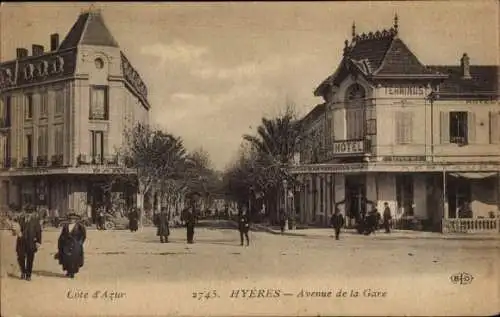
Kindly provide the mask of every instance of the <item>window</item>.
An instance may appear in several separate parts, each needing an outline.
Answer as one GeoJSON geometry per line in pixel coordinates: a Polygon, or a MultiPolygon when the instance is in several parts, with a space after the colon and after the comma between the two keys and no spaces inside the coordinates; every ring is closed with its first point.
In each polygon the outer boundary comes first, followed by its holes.
{"type": "Polygon", "coordinates": [[[40,117],[42,118],[46,118],[48,115],[48,96],[47,92],[44,92],[40,94],[40,117]]]}
{"type": "Polygon", "coordinates": [[[468,140],[468,112],[450,112],[449,117],[449,131],[450,143],[463,144],[467,144],[468,140]]]}
{"type": "Polygon", "coordinates": [[[55,115],[62,115],[64,111],[65,105],[64,94],[64,90],[62,89],[58,89],[54,91],[55,95],[55,115]]]}
{"type": "Polygon", "coordinates": [[[54,141],[54,145],[55,155],[63,155],[64,153],[64,142],[63,125],[59,124],[54,126],[54,136],[55,134],[54,141]]]}
{"type": "Polygon", "coordinates": [[[33,138],[31,134],[27,134],[25,137],[25,155],[24,159],[27,161],[25,163],[29,164],[30,167],[33,159],[33,155],[32,151],[33,147],[33,138]]]}
{"type": "Polygon", "coordinates": [[[0,127],[10,127],[11,107],[11,96],[6,96],[4,100],[3,108],[1,109],[0,114],[0,127]]]}
{"type": "Polygon", "coordinates": [[[108,93],[107,86],[92,86],[90,92],[90,108],[89,119],[96,120],[108,120],[108,93]]]}
{"type": "Polygon", "coordinates": [[[38,156],[47,156],[48,152],[48,130],[47,126],[40,126],[39,130],[38,143],[38,156]]]}
{"type": "Polygon", "coordinates": [[[408,144],[412,142],[413,122],[413,114],[410,112],[401,111],[397,111],[395,114],[396,136],[395,134],[397,144],[408,144]]]}
{"type": "Polygon", "coordinates": [[[346,139],[348,140],[363,139],[365,135],[365,99],[366,95],[365,90],[362,86],[358,84],[354,84],[348,88],[346,97],[347,101],[346,114],[346,139]]]}
{"type": "Polygon", "coordinates": [[[102,164],[103,162],[103,154],[104,150],[103,141],[103,131],[91,131],[91,153],[92,163],[95,164],[102,164]]]}
{"type": "Polygon", "coordinates": [[[29,94],[26,96],[25,102],[26,100],[25,107],[25,119],[29,119],[28,120],[33,118],[33,95],[29,94]]]}

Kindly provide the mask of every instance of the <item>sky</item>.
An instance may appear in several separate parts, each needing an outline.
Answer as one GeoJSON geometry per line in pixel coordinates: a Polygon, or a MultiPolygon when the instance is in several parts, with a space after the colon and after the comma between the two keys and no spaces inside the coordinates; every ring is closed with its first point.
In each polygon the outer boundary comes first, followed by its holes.
{"type": "MultiPolygon", "coordinates": [[[[498,1],[468,1],[334,2],[284,2],[112,3],[94,3],[95,8],[100,8],[107,26],[132,64],[139,72],[148,87],[152,124],[182,137],[188,150],[202,148],[208,152],[215,168],[222,169],[235,159],[244,134],[254,134],[263,116],[275,116],[283,112],[287,104],[293,104],[298,115],[304,115],[322,101],[312,93],[321,81],[334,72],[341,59],[345,40],[350,38],[353,21],[359,33],[391,28],[396,12],[399,17],[399,36],[424,64],[459,65],[459,59],[465,51],[473,64],[490,65],[499,64],[499,16],[498,1]]],[[[59,33],[62,40],[82,11],[90,8],[90,3],[38,3],[2,4],[0,10],[1,61],[14,59],[16,46],[29,48],[35,43],[50,47],[50,33],[59,33]]]]}

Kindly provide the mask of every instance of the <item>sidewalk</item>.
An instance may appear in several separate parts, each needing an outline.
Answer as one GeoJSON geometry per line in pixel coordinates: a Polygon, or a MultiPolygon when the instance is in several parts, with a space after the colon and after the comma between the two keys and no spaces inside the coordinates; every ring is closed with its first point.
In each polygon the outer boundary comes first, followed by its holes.
{"type": "MultiPolygon", "coordinates": [[[[407,230],[391,230],[391,234],[385,234],[383,230],[378,230],[374,236],[383,239],[436,239],[459,240],[500,240],[500,234],[496,233],[450,233],[446,234],[433,232],[413,231],[407,230]]],[[[307,229],[286,230],[282,235],[291,236],[298,236],[316,238],[329,238],[333,237],[334,233],[332,228],[311,228],[307,229]]],[[[255,231],[267,232],[273,234],[281,235],[280,227],[267,226],[259,224],[252,224],[252,230],[255,231]]],[[[363,236],[358,234],[355,229],[343,229],[341,233],[352,235],[363,236]]]]}

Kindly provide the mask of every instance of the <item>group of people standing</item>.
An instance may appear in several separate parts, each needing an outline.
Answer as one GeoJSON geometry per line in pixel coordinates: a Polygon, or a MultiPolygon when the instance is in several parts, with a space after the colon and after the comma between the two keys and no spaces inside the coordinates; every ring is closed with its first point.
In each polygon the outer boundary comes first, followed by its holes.
{"type": "MultiPolygon", "coordinates": [[[[390,233],[391,222],[392,218],[391,210],[389,206],[388,202],[384,202],[384,209],[382,217],[377,209],[373,208],[368,214],[359,221],[358,226],[358,232],[367,235],[369,235],[379,229],[380,219],[384,220],[382,224],[385,230],[385,233],[390,233]]],[[[345,220],[338,207],[335,207],[335,210],[330,220],[330,225],[334,228],[335,232],[335,239],[339,240],[341,228],[345,226],[345,220]]]]}
{"type": "MultiPolygon", "coordinates": [[[[18,215],[12,224],[11,229],[14,236],[16,236],[16,250],[17,258],[21,273],[21,279],[30,281],[32,276],[34,259],[41,246],[42,240],[42,232],[41,219],[34,208],[25,208],[25,210],[18,215]]],[[[57,251],[54,257],[66,272],[66,276],[73,279],[75,275],[84,264],[84,254],[83,245],[86,239],[86,231],[85,226],[80,221],[81,217],[75,214],[68,215],[68,221],[64,224],[58,239],[57,251]]]]}

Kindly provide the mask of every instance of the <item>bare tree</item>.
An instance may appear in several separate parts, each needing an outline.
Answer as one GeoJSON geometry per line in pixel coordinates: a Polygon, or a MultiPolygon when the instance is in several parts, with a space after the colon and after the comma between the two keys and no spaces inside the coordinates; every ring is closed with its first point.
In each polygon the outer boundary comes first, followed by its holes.
{"type": "Polygon", "coordinates": [[[120,151],[120,155],[123,159],[126,167],[134,170],[138,196],[138,203],[140,211],[140,223],[142,227],[144,212],[144,196],[149,192],[161,192],[162,183],[164,179],[181,179],[185,168],[185,161],[186,151],[181,139],[163,131],[154,129],[147,125],[140,123],[129,130],[124,132],[125,142],[120,151]]]}

